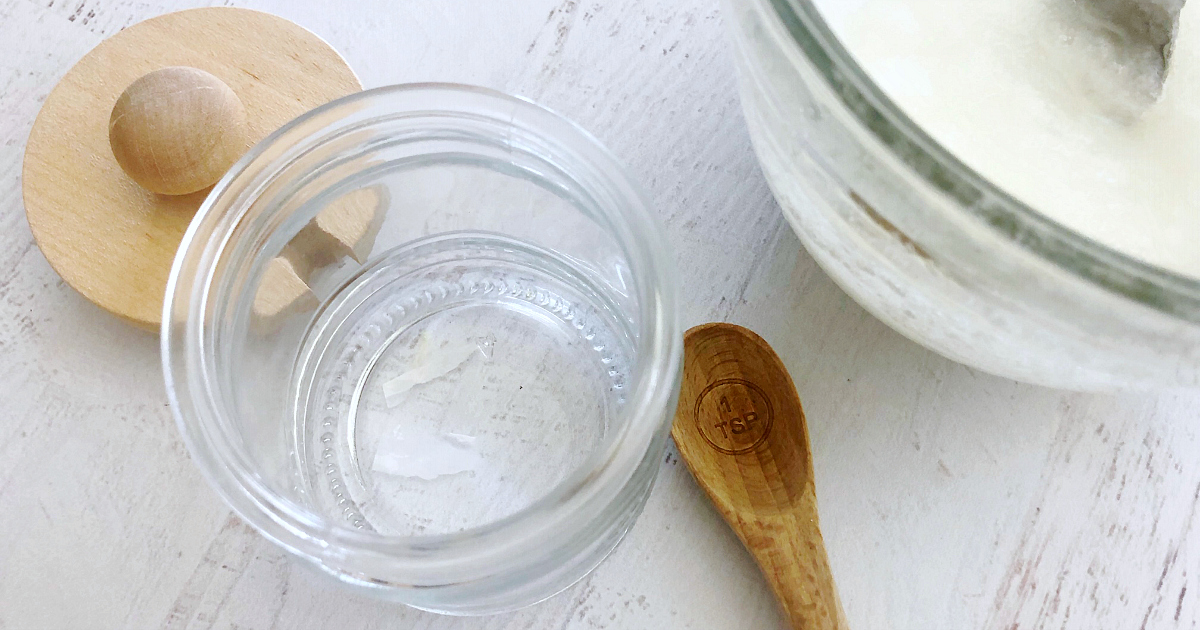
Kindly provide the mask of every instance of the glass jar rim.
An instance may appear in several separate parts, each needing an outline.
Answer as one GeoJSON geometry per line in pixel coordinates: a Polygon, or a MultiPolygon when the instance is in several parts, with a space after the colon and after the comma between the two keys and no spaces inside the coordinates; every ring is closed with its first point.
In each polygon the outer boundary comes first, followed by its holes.
{"type": "Polygon", "coordinates": [[[349,95],[303,114],[256,145],[216,184],[185,233],[170,273],[164,305],[161,350],[168,397],[182,438],[207,481],[239,515],[276,543],[321,565],[324,558],[355,559],[377,566],[380,562],[414,577],[433,572],[449,583],[471,579],[481,566],[494,567],[521,560],[579,529],[561,525],[596,516],[623,498],[621,493],[653,446],[660,443],[669,426],[682,363],[682,333],[679,325],[674,264],[662,242],[664,230],[649,209],[645,194],[615,157],[595,137],[574,122],[529,100],[480,87],[446,83],[416,83],[382,87],[349,95]],[[625,408],[630,418],[589,462],[534,503],[505,518],[456,533],[415,536],[383,536],[334,523],[274,491],[255,474],[245,454],[222,443],[210,426],[219,421],[223,409],[210,386],[212,350],[204,315],[214,283],[215,261],[247,205],[237,206],[236,186],[248,180],[268,181],[292,162],[286,149],[310,150],[336,136],[351,118],[365,125],[403,117],[412,120],[454,115],[475,120],[485,117],[556,147],[567,147],[593,175],[620,191],[620,207],[608,208],[620,222],[622,245],[638,270],[639,353],[625,408]]]}
{"type": "Polygon", "coordinates": [[[916,124],[866,73],[830,28],[813,0],[758,0],[769,4],[791,42],[815,69],[830,90],[864,129],[921,180],[953,199],[963,212],[983,222],[993,233],[1069,273],[1148,308],[1194,323],[1200,323],[1200,280],[1140,260],[1072,230],[1019,200],[960,160],[916,124]]]}

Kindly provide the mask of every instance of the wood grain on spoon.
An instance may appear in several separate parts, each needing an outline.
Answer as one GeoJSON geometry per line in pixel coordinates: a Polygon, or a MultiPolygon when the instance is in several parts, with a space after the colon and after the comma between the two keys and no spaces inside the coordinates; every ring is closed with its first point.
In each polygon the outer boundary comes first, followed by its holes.
{"type": "Polygon", "coordinates": [[[683,384],[671,434],[688,468],[756,560],[794,629],[846,629],[819,527],[808,435],[801,403],[787,370],[765,340],[747,329],[730,324],[716,323],[696,327],[686,332],[683,384]]]}

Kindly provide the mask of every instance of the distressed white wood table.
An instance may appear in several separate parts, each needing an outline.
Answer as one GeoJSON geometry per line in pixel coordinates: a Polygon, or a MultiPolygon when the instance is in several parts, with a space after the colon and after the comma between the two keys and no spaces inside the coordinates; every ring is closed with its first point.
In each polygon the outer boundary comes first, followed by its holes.
{"type": "MultiPolygon", "coordinates": [[[[1200,621],[1200,394],[1099,396],[1054,392],[990,377],[941,359],[885,328],[844,296],[804,253],[783,220],[756,165],[740,114],[720,12],[711,0],[478,0],[318,2],[249,0],[232,3],[282,14],[317,32],[343,51],[366,85],[435,80],[475,83],[530,97],[583,124],[640,174],[666,224],[682,273],[686,325],[723,319],[754,327],[776,347],[794,375],[809,417],[823,527],[848,618],[854,628],[1191,628],[1200,621]]],[[[555,628],[758,630],[783,627],[763,580],[671,450],[646,511],[622,546],[593,575],[557,597],[520,612],[488,618],[441,617],[350,595],[299,567],[227,511],[190,463],[166,407],[156,338],[129,328],[86,302],[58,279],[32,242],[20,200],[20,164],[25,139],[42,99],[72,64],[100,40],[143,18],[201,3],[160,0],[0,0],[0,628],[410,628],[444,630],[555,628]]]]}

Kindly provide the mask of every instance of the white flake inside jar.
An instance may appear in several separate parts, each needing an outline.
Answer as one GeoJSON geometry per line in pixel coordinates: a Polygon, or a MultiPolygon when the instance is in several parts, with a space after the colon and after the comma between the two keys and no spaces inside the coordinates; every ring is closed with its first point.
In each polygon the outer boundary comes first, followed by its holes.
{"type": "Polygon", "coordinates": [[[378,444],[372,467],[373,471],[396,476],[431,480],[444,476],[476,471],[484,464],[482,458],[475,447],[476,437],[453,433],[438,434],[408,431],[398,426],[383,437],[378,444]]]}

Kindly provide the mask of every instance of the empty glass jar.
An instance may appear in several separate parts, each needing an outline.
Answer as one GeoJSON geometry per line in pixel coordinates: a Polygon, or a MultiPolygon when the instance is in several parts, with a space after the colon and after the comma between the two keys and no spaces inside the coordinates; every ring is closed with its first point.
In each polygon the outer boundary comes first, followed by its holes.
{"type": "Polygon", "coordinates": [[[592,136],[554,114],[524,100],[466,86],[425,84],[384,88],[349,96],[300,117],[252,149],[213,190],[185,237],[171,274],[164,314],[163,357],[171,401],[193,458],[226,501],[265,536],[336,579],[377,596],[436,611],[463,614],[500,611],[543,600],[586,574],[613,549],[641,510],[657,471],[678,390],[681,348],[672,262],[660,227],[623,168],[592,136]]]}

